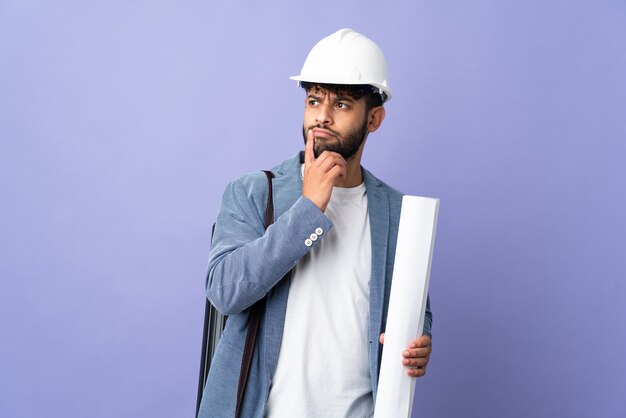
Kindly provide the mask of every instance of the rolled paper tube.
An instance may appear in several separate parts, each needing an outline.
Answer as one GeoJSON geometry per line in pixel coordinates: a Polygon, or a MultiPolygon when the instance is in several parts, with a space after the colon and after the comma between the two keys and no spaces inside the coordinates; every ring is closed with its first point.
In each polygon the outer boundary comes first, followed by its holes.
{"type": "Polygon", "coordinates": [[[412,340],[423,333],[424,319],[428,293],[430,271],[434,244],[439,203],[438,199],[404,195],[402,203],[394,266],[380,372],[375,407],[375,418],[411,418],[415,382],[415,378],[408,376],[402,362],[402,354],[412,340]]]}

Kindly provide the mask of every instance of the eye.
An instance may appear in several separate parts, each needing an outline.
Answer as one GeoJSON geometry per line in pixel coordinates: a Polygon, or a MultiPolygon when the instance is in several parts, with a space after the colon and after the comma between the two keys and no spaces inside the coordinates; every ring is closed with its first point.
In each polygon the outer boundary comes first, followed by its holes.
{"type": "Polygon", "coordinates": [[[318,100],[314,99],[309,99],[308,101],[308,105],[311,106],[317,106],[319,102],[318,100]]]}
{"type": "Polygon", "coordinates": [[[338,108],[343,109],[348,109],[349,107],[346,103],[340,102],[338,102],[337,105],[338,108]]]}

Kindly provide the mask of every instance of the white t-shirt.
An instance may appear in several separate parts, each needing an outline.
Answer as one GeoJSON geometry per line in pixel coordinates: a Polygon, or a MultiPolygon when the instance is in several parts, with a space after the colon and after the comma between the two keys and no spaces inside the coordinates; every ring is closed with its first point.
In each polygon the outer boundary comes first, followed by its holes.
{"type": "Polygon", "coordinates": [[[368,356],[369,285],[371,270],[371,241],[365,184],[352,188],[334,188],[325,213],[333,223],[333,228],[323,234],[310,252],[297,263],[290,288],[283,335],[277,367],[272,383],[265,413],[267,418],[318,417],[372,417],[374,411],[368,356]]]}

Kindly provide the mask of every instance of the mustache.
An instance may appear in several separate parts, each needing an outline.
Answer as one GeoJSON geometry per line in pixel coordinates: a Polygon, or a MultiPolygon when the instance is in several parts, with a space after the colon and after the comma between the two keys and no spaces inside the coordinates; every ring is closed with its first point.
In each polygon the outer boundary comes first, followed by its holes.
{"type": "Polygon", "coordinates": [[[338,137],[340,136],[339,133],[329,128],[327,125],[323,124],[316,124],[308,127],[304,130],[304,132],[308,132],[310,129],[317,128],[323,129],[329,131],[333,136],[338,137]]]}

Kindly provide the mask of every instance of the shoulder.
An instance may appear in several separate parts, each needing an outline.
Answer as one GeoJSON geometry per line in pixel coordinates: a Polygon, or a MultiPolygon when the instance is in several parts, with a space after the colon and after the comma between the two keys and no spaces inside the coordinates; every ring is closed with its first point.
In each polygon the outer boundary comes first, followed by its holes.
{"type": "Polygon", "coordinates": [[[267,178],[265,174],[260,170],[252,172],[250,172],[239,176],[231,180],[227,185],[226,190],[231,189],[238,193],[243,193],[247,195],[253,194],[265,187],[267,183],[267,178]]]}
{"type": "MultiPolygon", "coordinates": [[[[261,167],[259,170],[247,173],[237,177],[230,181],[227,187],[231,187],[247,193],[253,193],[258,190],[263,190],[267,188],[267,178],[261,167]]],[[[300,153],[297,153],[270,170],[274,175],[277,178],[290,175],[295,172],[299,172],[300,166],[300,153]]]]}
{"type": "MultiPolygon", "coordinates": [[[[228,182],[222,197],[222,203],[238,206],[242,206],[251,205],[258,208],[265,208],[268,194],[268,182],[267,177],[261,169],[241,175],[228,182]]],[[[273,183],[277,186],[283,183],[285,178],[298,174],[300,169],[300,159],[298,153],[271,169],[274,176],[273,183]]]]}

